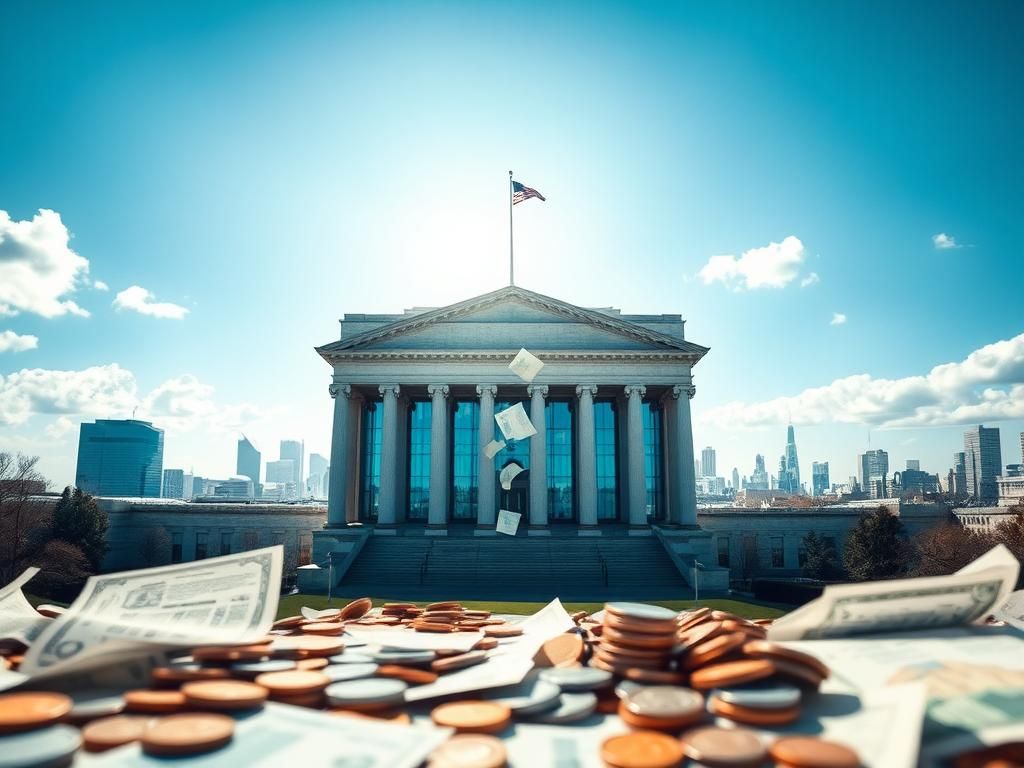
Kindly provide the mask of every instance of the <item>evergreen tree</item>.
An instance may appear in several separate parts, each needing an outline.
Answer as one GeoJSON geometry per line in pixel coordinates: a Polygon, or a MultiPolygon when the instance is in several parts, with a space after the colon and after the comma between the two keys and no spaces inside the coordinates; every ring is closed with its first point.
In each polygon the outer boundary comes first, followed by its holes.
{"type": "Polygon", "coordinates": [[[77,488],[72,491],[70,487],[66,487],[54,511],[52,533],[54,539],[64,541],[79,548],[89,563],[94,573],[98,571],[108,548],[105,537],[108,526],[108,517],[99,507],[93,497],[77,488]]]}
{"type": "Polygon", "coordinates": [[[805,562],[802,568],[802,572],[805,577],[820,580],[831,580],[839,578],[841,574],[841,568],[833,542],[811,530],[804,538],[802,543],[805,551],[805,562]]]}
{"type": "Polygon", "coordinates": [[[846,570],[852,581],[866,581],[892,578],[901,575],[907,567],[908,549],[902,523],[897,516],[891,514],[883,507],[863,514],[848,537],[843,559],[846,570]]]}

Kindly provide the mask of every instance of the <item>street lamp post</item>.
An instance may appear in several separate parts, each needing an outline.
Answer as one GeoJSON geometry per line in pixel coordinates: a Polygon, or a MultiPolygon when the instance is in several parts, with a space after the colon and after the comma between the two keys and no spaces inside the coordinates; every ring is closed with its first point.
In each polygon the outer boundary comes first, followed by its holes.
{"type": "Polygon", "coordinates": [[[698,569],[700,565],[699,561],[695,560],[694,563],[694,578],[695,600],[695,608],[699,601],[699,573],[698,569]]]}

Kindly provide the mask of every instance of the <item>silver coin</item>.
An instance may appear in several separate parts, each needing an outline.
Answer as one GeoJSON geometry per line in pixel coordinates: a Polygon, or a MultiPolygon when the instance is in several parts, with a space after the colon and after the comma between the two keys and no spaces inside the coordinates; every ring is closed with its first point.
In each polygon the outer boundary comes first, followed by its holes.
{"type": "Polygon", "coordinates": [[[630,680],[621,680],[616,686],[614,691],[617,697],[622,700],[644,688],[648,685],[630,680]]]}
{"type": "Polygon", "coordinates": [[[773,683],[755,684],[718,689],[711,693],[724,703],[748,708],[769,710],[778,709],[787,709],[799,704],[801,697],[801,691],[798,687],[784,683],[771,682],[773,683]]]}
{"type": "Polygon", "coordinates": [[[624,704],[628,710],[640,716],[656,718],[668,718],[685,717],[704,710],[704,697],[696,691],[678,686],[647,686],[624,699],[624,704]]]}
{"type": "Polygon", "coordinates": [[[434,651],[428,650],[414,650],[392,649],[385,648],[369,653],[374,660],[381,663],[396,664],[416,665],[429,663],[435,659],[436,655],[434,651]]]}
{"type": "Polygon", "coordinates": [[[74,722],[84,722],[102,717],[116,715],[122,712],[125,706],[123,697],[119,691],[113,690],[90,690],[86,691],[71,692],[67,694],[72,698],[73,704],[68,719],[74,722]]]}
{"type": "Polygon", "coordinates": [[[369,644],[364,640],[358,639],[349,633],[345,633],[343,636],[346,648],[360,647],[364,647],[369,644]]]}
{"type": "Polygon", "coordinates": [[[592,667],[580,667],[578,668],[553,668],[545,669],[540,672],[541,679],[559,686],[563,691],[574,692],[590,691],[602,688],[610,684],[613,678],[611,673],[604,670],[592,667]]]}
{"type": "Polygon", "coordinates": [[[51,766],[66,765],[81,745],[81,736],[76,728],[61,724],[26,732],[3,736],[0,752],[0,768],[47,768],[51,766]]]}
{"type": "Polygon", "coordinates": [[[364,664],[354,664],[330,665],[319,670],[318,671],[326,675],[334,682],[338,682],[369,677],[375,674],[379,667],[376,663],[368,663],[364,664]]]}
{"type": "Polygon", "coordinates": [[[404,694],[408,686],[405,682],[396,679],[386,678],[365,678],[361,679],[333,683],[327,687],[325,692],[329,703],[335,706],[340,706],[364,704],[396,704],[404,701],[404,694]]]}
{"type": "Polygon", "coordinates": [[[558,706],[561,690],[559,686],[546,680],[541,679],[537,673],[531,672],[520,684],[505,686],[482,692],[480,698],[498,703],[508,707],[515,716],[524,716],[552,709],[558,706]]]}
{"type": "Polygon", "coordinates": [[[624,602],[607,603],[606,609],[610,612],[619,615],[640,620],[653,620],[658,621],[673,620],[678,616],[676,612],[664,607],[642,603],[624,602]]]}
{"type": "Polygon", "coordinates": [[[231,664],[230,668],[232,672],[236,672],[245,675],[256,675],[268,672],[272,672],[289,671],[296,668],[296,662],[285,659],[271,659],[262,661],[248,662],[239,662],[231,664]]]}
{"type": "Polygon", "coordinates": [[[374,658],[368,654],[362,653],[351,653],[347,652],[327,658],[330,664],[358,664],[375,663],[374,658]]]}
{"type": "Polygon", "coordinates": [[[562,693],[559,698],[558,705],[553,709],[535,714],[526,719],[532,722],[554,724],[561,724],[579,721],[587,718],[596,711],[598,701],[596,695],[590,692],[580,693],[562,693]]]}

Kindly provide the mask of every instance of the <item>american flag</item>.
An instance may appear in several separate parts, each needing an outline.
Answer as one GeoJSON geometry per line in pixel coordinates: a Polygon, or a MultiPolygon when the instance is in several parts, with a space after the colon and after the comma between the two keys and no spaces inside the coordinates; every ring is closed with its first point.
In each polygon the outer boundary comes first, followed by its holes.
{"type": "Polygon", "coordinates": [[[530,198],[537,198],[543,201],[547,200],[544,196],[536,190],[526,186],[518,182],[512,181],[513,192],[512,203],[515,204],[521,203],[530,198]]]}

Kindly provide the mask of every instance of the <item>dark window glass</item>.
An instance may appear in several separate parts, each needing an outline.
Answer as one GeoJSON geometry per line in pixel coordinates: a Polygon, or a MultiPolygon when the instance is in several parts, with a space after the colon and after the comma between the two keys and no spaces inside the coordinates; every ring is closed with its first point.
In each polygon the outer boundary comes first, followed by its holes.
{"type": "Polygon", "coordinates": [[[382,438],[383,430],[383,408],[380,403],[371,401],[364,406],[363,415],[362,458],[361,466],[362,470],[360,502],[361,515],[366,519],[376,519],[379,507],[382,438]]]}
{"type": "Polygon", "coordinates": [[[432,405],[431,401],[415,401],[410,404],[408,411],[408,514],[410,519],[426,519],[428,515],[429,500],[432,405]]]}
{"type": "Polygon", "coordinates": [[[207,558],[208,534],[197,532],[195,535],[195,559],[199,560],[207,558]]]}
{"type": "Polygon", "coordinates": [[[730,544],[728,536],[717,536],[718,558],[718,565],[722,567],[729,567],[730,563],[730,544]]]}
{"type": "Polygon", "coordinates": [[[258,532],[250,530],[245,532],[243,535],[243,541],[242,550],[247,551],[255,549],[259,547],[259,539],[258,532]]]}
{"type": "Polygon", "coordinates": [[[663,512],[662,471],[661,410],[656,404],[648,403],[642,403],[642,410],[644,442],[646,496],[646,512],[648,519],[661,518],[663,512]]]}
{"type": "Polygon", "coordinates": [[[596,401],[594,405],[595,443],[595,453],[597,488],[597,519],[602,520],[615,520],[618,516],[618,492],[616,450],[617,441],[616,424],[617,410],[613,401],[596,401]]]}
{"type": "Polygon", "coordinates": [[[783,537],[770,537],[771,555],[771,564],[773,568],[780,568],[784,567],[784,554],[783,537]]]}
{"type": "Polygon", "coordinates": [[[456,520],[475,520],[477,516],[478,471],[479,467],[479,407],[477,401],[456,401],[452,417],[452,518],[456,520]]]}
{"type": "Polygon", "coordinates": [[[806,548],[801,544],[798,549],[798,563],[799,567],[803,568],[806,564],[807,556],[806,548]]]}
{"type": "MultiPolygon", "coordinates": [[[[495,496],[496,510],[501,506],[502,490],[497,477],[502,469],[513,461],[525,470],[530,470],[530,440],[506,440],[506,446],[497,453],[492,462],[488,462],[490,469],[496,473],[495,486],[497,490],[495,496]]],[[[517,403],[522,403],[526,413],[530,413],[530,399],[513,399],[511,400],[500,400],[495,402],[495,413],[499,413],[513,406],[517,403]]],[[[500,430],[495,426],[495,440],[505,440],[500,430]]],[[[529,476],[523,476],[524,479],[529,476]]]]}
{"type": "Polygon", "coordinates": [[[232,540],[232,533],[228,532],[222,532],[220,536],[220,554],[223,555],[231,554],[232,540]]]}
{"type": "Polygon", "coordinates": [[[180,531],[176,533],[172,533],[171,560],[172,563],[178,563],[182,562],[182,551],[183,535],[180,531]]]}
{"type": "Polygon", "coordinates": [[[547,488],[548,494],[548,511],[549,519],[571,521],[574,513],[573,494],[573,414],[571,404],[565,401],[549,401],[545,407],[547,488]]]}
{"type": "Polygon", "coordinates": [[[298,566],[305,565],[311,563],[312,545],[312,538],[311,534],[299,534],[299,547],[298,566]]]}

